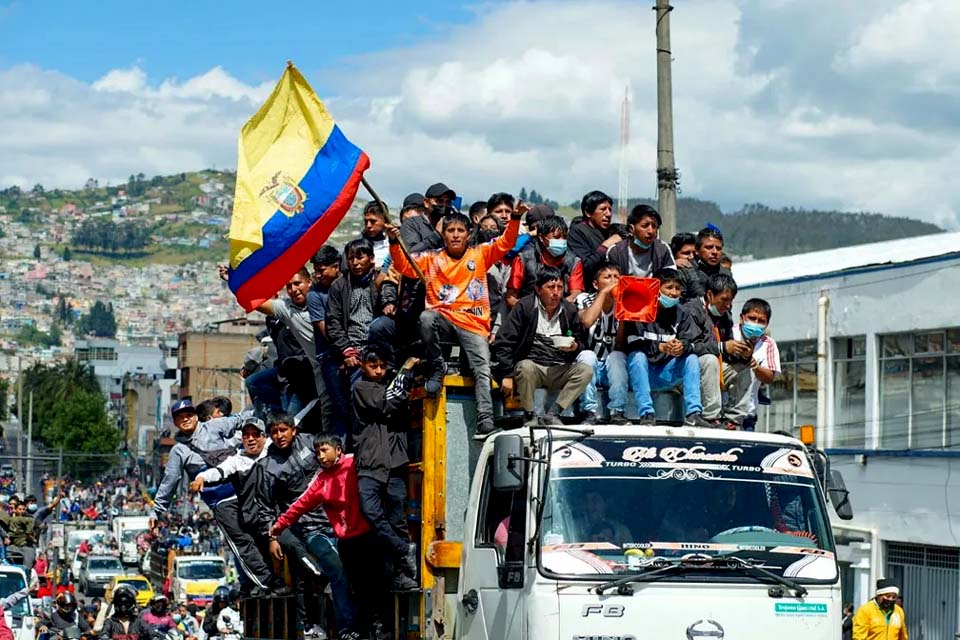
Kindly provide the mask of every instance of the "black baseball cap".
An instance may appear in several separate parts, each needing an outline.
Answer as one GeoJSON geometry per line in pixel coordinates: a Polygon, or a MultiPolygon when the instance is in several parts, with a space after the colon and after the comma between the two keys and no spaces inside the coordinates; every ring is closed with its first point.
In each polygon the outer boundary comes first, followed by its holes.
{"type": "Polygon", "coordinates": [[[556,216],[556,213],[554,209],[548,205],[544,204],[534,204],[526,214],[525,221],[529,228],[547,218],[556,216]]]}
{"type": "Polygon", "coordinates": [[[432,198],[438,198],[444,195],[449,195],[451,201],[457,197],[455,191],[451,189],[442,183],[435,183],[429,187],[425,193],[425,197],[432,198]]]}
{"type": "Polygon", "coordinates": [[[424,205],[424,198],[423,194],[417,193],[412,193],[407,195],[403,201],[402,209],[405,210],[412,207],[417,207],[422,208],[424,205]]]}

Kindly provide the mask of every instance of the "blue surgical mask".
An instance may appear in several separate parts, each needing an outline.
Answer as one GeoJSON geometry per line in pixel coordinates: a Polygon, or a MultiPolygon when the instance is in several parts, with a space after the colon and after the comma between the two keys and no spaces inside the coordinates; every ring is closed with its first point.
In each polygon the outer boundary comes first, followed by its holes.
{"type": "Polygon", "coordinates": [[[659,296],[659,302],[661,306],[667,309],[675,307],[679,302],[679,298],[675,298],[662,293],[659,296]]]}
{"type": "Polygon", "coordinates": [[[548,251],[552,256],[557,257],[564,255],[567,249],[567,239],[548,239],[548,251]]]}
{"type": "Polygon", "coordinates": [[[633,242],[636,246],[642,250],[647,250],[651,248],[652,244],[646,244],[642,242],[638,239],[634,237],[633,242]]]}
{"type": "Polygon", "coordinates": [[[714,316],[719,316],[723,315],[714,304],[709,304],[708,309],[709,313],[714,316]]]}
{"type": "Polygon", "coordinates": [[[177,623],[181,622],[182,618],[182,616],[178,613],[172,615],[172,618],[175,623],[177,623]]]}
{"type": "Polygon", "coordinates": [[[750,339],[758,338],[764,334],[765,326],[749,322],[744,322],[741,326],[741,330],[743,337],[750,339]]]}

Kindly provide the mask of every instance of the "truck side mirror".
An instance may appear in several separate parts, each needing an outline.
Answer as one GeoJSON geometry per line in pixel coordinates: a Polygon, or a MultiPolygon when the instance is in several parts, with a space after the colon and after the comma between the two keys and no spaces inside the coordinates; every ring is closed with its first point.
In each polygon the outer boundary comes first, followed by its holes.
{"type": "Polygon", "coordinates": [[[852,506],[849,499],[849,492],[846,487],[843,477],[840,471],[831,469],[828,482],[827,491],[831,503],[838,517],[843,520],[849,520],[853,518],[853,513],[852,506]]]}
{"type": "Polygon", "coordinates": [[[521,435],[511,434],[505,434],[496,438],[494,445],[494,453],[492,482],[494,490],[501,491],[516,491],[522,488],[525,466],[523,459],[523,441],[521,435]]]}

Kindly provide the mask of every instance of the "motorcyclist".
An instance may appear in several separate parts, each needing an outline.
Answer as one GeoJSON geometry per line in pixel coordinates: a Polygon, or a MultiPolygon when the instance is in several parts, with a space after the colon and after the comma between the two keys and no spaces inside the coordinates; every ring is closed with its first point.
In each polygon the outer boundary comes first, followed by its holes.
{"type": "Polygon", "coordinates": [[[90,626],[85,619],[78,615],[78,601],[72,593],[64,592],[58,595],[56,599],[54,608],[50,615],[49,622],[47,626],[50,630],[65,630],[72,627],[79,627],[82,632],[86,633],[90,631],[90,626]]]}
{"type": "Polygon", "coordinates": [[[202,629],[208,638],[219,635],[218,623],[220,613],[229,605],[230,599],[230,589],[225,586],[219,586],[214,592],[211,604],[207,609],[202,622],[202,629]]]}
{"type": "Polygon", "coordinates": [[[149,607],[141,613],[138,619],[142,628],[140,634],[141,638],[146,639],[158,634],[164,634],[175,628],[176,624],[173,619],[169,611],[169,603],[167,597],[161,593],[153,596],[149,602],[149,607]]]}
{"type": "Polygon", "coordinates": [[[240,593],[239,588],[235,587],[229,591],[229,599],[226,605],[219,614],[217,620],[217,630],[222,637],[234,635],[239,637],[243,635],[243,625],[239,610],[240,593]]]}
{"type": "Polygon", "coordinates": [[[141,626],[136,609],[136,591],[129,584],[120,584],[114,590],[112,595],[113,613],[108,619],[104,621],[103,628],[98,636],[98,640],[139,640],[141,632],[141,626]]]}

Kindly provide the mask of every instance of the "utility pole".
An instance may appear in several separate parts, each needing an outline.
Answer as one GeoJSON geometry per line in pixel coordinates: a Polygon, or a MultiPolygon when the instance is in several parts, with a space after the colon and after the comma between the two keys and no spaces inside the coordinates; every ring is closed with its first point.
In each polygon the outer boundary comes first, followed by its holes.
{"type": "Polygon", "coordinates": [[[57,467],[57,482],[58,492],[63,490],[63,466],[64,452],[62,447],[58,448],[57,467]]]}
{"type": "Polygon", "coordinates": [[[27,447],[26,474],[24,485],[24,495],[30,495],[32,491],[33,458],[32,457],[33,452],[32,441],[33,419],[33,391],[29,391],[29,413],[28,424],[27,447]]]}
{"type": "Polygon", "coordinates": [[[23,401],[22,403],[23,387],[22,356],[18,356],[18,369],[17,416],[17,452],[16,471],[18,488],[23,488],[22,447],[23,433],[22,435],[23,425],[23,401]]]}
{"type": "Polygon", "coordinates": [[[627,157],[629,142],[630,107],[629,102],[629,85],[625,89],[624,98],[621,109],[620,132],[620,151],[618,197],[617,203],[618,211],[618,221],[622,224],[626,224],[628,213],[628,180],[627,157]]]}
{"type": "Polygon", "coordinates": [[[659,212],[663,222],[659,235],[667,244],[676,232],[676,196],[679,174],[675,166],[673,134],[672,91],[670,29],[669,14],[673,9],[668,0],[656,0],[655,10],[656,14],[657,83],[658,129],[657,175],[659,212]]]}

